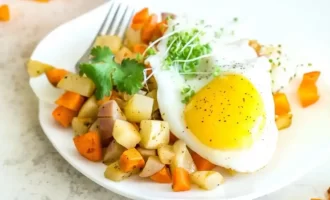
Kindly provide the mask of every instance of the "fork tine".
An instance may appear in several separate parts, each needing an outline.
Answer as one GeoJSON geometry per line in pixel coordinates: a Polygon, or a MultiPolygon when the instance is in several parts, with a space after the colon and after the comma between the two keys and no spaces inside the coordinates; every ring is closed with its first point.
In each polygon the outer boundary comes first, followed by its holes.
{"type": "Polygon", "coordinates": [[[124,37],[125,32],[127,29],[133,16],[135,12],[136,11],[132,8],[131,8],[128,6],[126,10],[126,12],[124,17],[121,23],[121,26],[119,26],[118,34],[117,35],[121,38],[123,39],[124,37]]]}
{"type": "Polygon", "coordinates": [[[113,11],[115,8],[114,9],[114,4],[112,0],[111,3],[111,4],[107,14],[105,18],[104,17],[104,22],[102,24],[98,33],[98,35],[105,35],[107,30],[108,30],[112,20],[111,15],[113,11]]]}
{"type": "Polygon", "coordinates": [[[122,15],[121,14],[121,18],[119,22],[120,26],[117,27],[116,30],[115,34],[121,38],[122,37],[118,35],[120,27],[123,26],[123,22],[124,22],[126,17],[127,17],[129,7],[127,6],[125,6],[125,9],[122,15]]]}
{"type": "Polygon", "coordinates": [[[76,71],[79,72],[79,66],[81,62],[87,62],[89,58],[90,51],[93,47],[93,45],[98,36],[107,35],[116,35],[116,31],[119,38],[124,39],[124,35],[130,22],[132,17],[135,12],[135,10],[128,5],[126,4],[120,3],[120,1],[115,0],[111,0],[109,9],[100,28],[99,27],[98,33],[94,40],[90,46],[80,59],[78,61],[76,64],[76,71]]]}
{"type": "Polygon", "coordinates": [[[112,25],[111,23],[111,27],[109,31],[109,35],[115,35],[116,31],[117,30],[119,25],[122,20],[122,19],[125,15],[126,10],[127,6],[123,4],[121,4],[120,3],[119,8],[115,16],[112,25]]]}
{"type": "Polygon", "coordinates": [[[102,35],[106,35],[109,34],[109,28],[110,30],[113,26],[114,20],[116,17],[118,10],[120,6],[120,2],[119,4],[118,1],[113,1],[113,4],[108,16],[107,17],[106,21],[110,21],[108,22],[108,26],[104,27],[103,26],[103,31],[104,31],[102,35]]]}
{"type": "Polygon", "coordinates": [[[95,42],[98,35],[105,35],[107,30],[108,30],[112,20],[111,15],[112,14],[114,9],[115,9],[113,4],[112,2],[114,1],[110,1],[111,4],[109,8],[108,12],[105,17],[105,18],[98,31],[97,35],[94,39],[90,46],[89,47],[85,52],[83,55],[76,64],[75,66],[77,71],[79,71],[79,68],[80,62],[86,62],[88,60],[90,52],[93,47],[94,42],[95,42]]]}

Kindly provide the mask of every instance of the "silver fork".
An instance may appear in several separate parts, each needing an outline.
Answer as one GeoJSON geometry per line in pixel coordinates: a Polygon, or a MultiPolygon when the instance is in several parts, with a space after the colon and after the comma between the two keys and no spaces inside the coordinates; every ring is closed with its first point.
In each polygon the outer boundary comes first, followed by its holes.
{"type": "Polygon", "coordinates": [[[83,62],[87,62],[89,58],[90,52],[96,39],[98,36],[107,35],[116,35],[122,39],[123,40],[124,39],[125,31],[126,31],[133,16],[135,12],[135,9],[123,3],[116,0],[113,0],[109,3],[111,4],[109,8],[108,12],[96,36],[90,46],[83,55],[77,62],[75,66],[76,67],[76,71],[79,72],[79,64],[83,62]]]}

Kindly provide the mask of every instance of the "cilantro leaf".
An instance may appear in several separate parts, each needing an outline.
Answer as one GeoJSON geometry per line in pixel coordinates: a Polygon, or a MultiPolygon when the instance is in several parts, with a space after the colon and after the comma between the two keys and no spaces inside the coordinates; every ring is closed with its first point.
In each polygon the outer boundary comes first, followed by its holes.
{"type": "Polygon", "coordinates": [[[143,85],[142,84],[144,77],[143,75],[144,65],[140,63],[135,60],[129,59],[124,59],[121,64],[121,67],[119,67],[113,72],[113,76],[112,76],[114,83],[119,91],[123,91],[128,93],[129,94],[134,94],[136,93],[141,89],[143,85]]]}
{"type": "Polygon", "coordinates": [[[98,62],[109,63],[114,62],[113,59],[114,55],[111,50],[107,47],[106,46],[102,48],[101,46],[97,46],[92,49],[90,54],[91,54],[92,57],[91,62],[98,62]]]}
{"type": "Polygon", "coordinates": [[[81,63],[80,66],[80,75],[84,74],[93,81],[96,86],[96,90],[95,95],[98,100],[103,98],[105,96],[110,96],[111,91],[113,87],[111,78],[111,74],[118,64],[114,62],[114,56],[110,49],[107,47],[103,47],[97,46],[92,49],[91,52],[92,57],[89,63],[81,63]]]}
{"type": "Polygon", "coordinates": [[[114,84],[119,91],[128,93],[129,94],[133,94],[139,91],[142,87],[142,83],[144,78],[143,74],[144,66],[143,64],[136,60],[124,59],[121,64],[117,64],[114,60],[114,55],[108,47],[104,47],[96,46],[91,51],[91,55],[92,57],[89,62],[80,64],[80,75],[85,75],[93,81],[96,86],[96,90],[95,95],[98,100],[103,98],[105,96],[110,96],[114,84]]]}
{"type": "Polygon", "coordinates": [[[108,64],[110,63],[82,63],[80,66],[80,72],[84,74],[93,81],[96,86],[96,88],[95,97],[99,100],[103,98],[105,96],[110,96],[110,93],[112,89],[111,72],[113,71],[114,67],[115,66],[108,64]]]}

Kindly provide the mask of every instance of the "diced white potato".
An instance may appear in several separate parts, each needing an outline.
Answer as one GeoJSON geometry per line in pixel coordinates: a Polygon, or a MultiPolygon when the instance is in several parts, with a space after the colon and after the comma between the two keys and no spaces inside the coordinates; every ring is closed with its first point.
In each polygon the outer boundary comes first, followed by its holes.
{"type": "Polygon", "coordinates": [[[79,76],[78,74],[68,74],[62,79],[60,81],[57,86],[59,88],[69,91],[77,93],[83,96],[89,97],[93,95],[95,89],[95,85],[92,80],[86,77],[79,76]]]}
{"type": "Polygon", "coordinates": [[[157,154],[156,155],[156,150],[152,149],[146,149],[139,147],[137,148],[136,148],[143,157],[146,161],[147,160],[149,156],[156,156],[157,154]]]}
{"type": "Polygon", "coordinates": [[[102,145],[104,147],[108,146],[110,142],[113,137],[113,129],[115,121],[115,119],[111,118],[98,118],[99,124],[99,132],[102,145]]]}
{"type": "Polygon", "coordinates": [[[101,141],[103,146],[108,146],[109,142],[110,142],[112,137],[113,137],[113,130],[114,124],[116,119],[125,120],[126,120],[126,118],[116,102],[117,101],[111,100],[107,102],[102,104],[99,109],[98,115],[99,123],[99,132],[101,137],[101,141]]]}
{"type": "Polygon", "coordinates": [[[95,96],[91,96],[83,105],[80,110],[77,117],[88,118],[96,119],[98,112],[98,106],[97,101],[95,96]]]}
{"type": "Polygon", "coordinates": [[[223,177],[219,172],[213,171],[197,171],[189,175],[193,183],[197,185],[201,188],[207,190],[211,190],[215,188],[224,182],[224,178],[223,177]]]}
{"type": "Polygon", "coordinates": [[[26,65],[27,65],[27,70],[30,77],[36,77],[48,71],[49,70],[54,68],[54,67],[48,64],[43,63],[38,61],[33,60],[29,60],[26,65]]]}
{"type": "Polygon", "coordinates": [[[108,118],[119,119],[126,120],[126,118],[121,110],[119,106],[115,100],[111,100],[101,105],[98,112],[98,116],[99,118],[102,117],[102,118],[104,117],[108,118]]]}
{"type": "Polygon", "coordinates": [[[111,51],[115,54],[118,52],[121,47],[122,43],[122,41],[120,37],[113,35],[105,35],[101,36],[98,36],[95,41],[94,43],[94,47],[99,46],[105,46],[109,47],[111,51]]]}
{"type": "Polygon", "coordinates": [[[138,94],[135,94],[127,103],[124,110],[125,116],[126,116],[128,121],[135,122],[140,122],[143,120],[147,120],[151,118],[152,110],[154,101],[152,98],[138,94]]]}
{"type": "Polygon", "coordinates": [[[131,172],[122,172],[120,169],[119,161],[115,161],[107,167],[104,173],[105,178],[109,179],[113,181],[120,181],[125,179],[133,175],[138,173],[141,170],[137,168],[135,169],[131,172]]]}
{"type": "Polygon", "coordinates": [[[141,44],[142,43],[141,39],[141,35],[140,31],[136,31],[130,27],[129,27],[126,32],[126,46],[127,44],[128,48],[132,48],[133,46],[137,44],[141,44]]]}
{"type": "Polygon", "coordinates": [[[154,99],[153,108],[152,112],[153,110],[153,112],[159,109],[158,105],[157,96],[157,89],[155,89],[153,90],[146,94],[148,95],[145,95],[154,99]]]}
{"type": "Polygon", "coordinates": [[[150,156],[147,161],[145,165],[145,166],[142,171],[139,175],[141,177],[148,177],[153,175],[162,169],[162,168],[166,165],[162,163],[157,156],[150,156]]]}
{"type": "Polygon", "coordinates": [[[292,114],[288,113],[290,114],[287,114],[279,116],[277,115],[275,119],[278,130],[280,130],[290,127],[292,122],[292,114]]]}
{"type": "Polygon", "coordinates": [[[99,132],[99,128],[100,122],[99,124],[99,119],[96,119],[92,125],[90,126],[89,131],[98,132],[99,132]]]}
{"type": "Polygon", "coordinates": [[[54,104],[54,103],[64,92],[64,90],[54,87],[49,81],[46,75],[44,74],[41,75],[37,77],[30,78],[29,82],[30,84],[30,86],[37,97],[40,101],[45,102],[50,104],[54,104]]]}
{"type": "Polygon", "coordinates": [[[108,165],[119,159],[121,155],[126,149],[127,148],[125,148],[119,144],[114,140],[112,140],[106,150],[104,155],[103,162],[104,164],[108,165]]]}
{"type": "Polygon", "coordinates": [[[141,137],[138,131],[134,126],[134,125],[126,121],[117,119],[114,124],[113,131],[112,133],[115,140],[121,145],[128,149],[133,148],[141,141],[141,137]]]}
{"type": "Polygon", "coordinates": [[[140,124],[140,129],[141,139],[140,146],[145,148],[148,149],[156,149],[162,145],[170,143],[169,142],[169,134],[170,134],[168,122],[156,120],[142,120],[140,124]]]}
{"type": "Polygon", "coordinates": [[[115,55],[115,62],[120,63],[126,58],[130,58],[133,59],[135,58],[133,53],[126,47],[122,47],[115,55]]]}
{"type": "Polygon", "coordinates": [[[175,155],[174,150],[173,152],[173,147],[170,145],[160,145],[162,146],[158,147],[157,151],[160,161],[165,164],[171,164],[171,162],[173,158],[175,155]]]}
{"type": "Polygon", "coordinates": [[[93,124],[94,120],[92,118],[88,118],[74,117],[72,121],[72,126],[75,136],[78,136],[84,134],[88,132],[90,126],[93,124]]]}
{"type": "Polygon", "coordinates": [[[181,140],[177,140],[173,145],[173,150],[175,154],[175,155],[172,159],[170,166],[172,172],[173,172],[175,168],[180,167],[185,169],[190,173],[192,173],[196,171],[197,169],[195,164],[188,149],[187,148],[185,143],[181,140]]]}

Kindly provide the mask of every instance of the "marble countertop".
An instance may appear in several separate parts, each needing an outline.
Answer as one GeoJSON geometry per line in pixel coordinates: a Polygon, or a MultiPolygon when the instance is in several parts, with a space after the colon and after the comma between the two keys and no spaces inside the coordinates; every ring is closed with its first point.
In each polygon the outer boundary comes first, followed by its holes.
{"type": "MultiPolygon", "coordinates": [[[[101,4],[103,0],[88,1],[84,0],[53,0],[46,4],[34,2],[30,0],[0,0],[0,3],[9,3],[12,14],[11,22],[5,23],[0,23],[0,79],[2,83],[0,87],[1,94],[0,103],[0,122],[2,143],[0,147],[0,199],[7,200],[107,200],[127,200],[99,186],[81,174],[68,164],[54,149],[44,134],[38,122],[37,114],[38,110],[36,98],[28,85],[28,76],[24,68],[24,64],[39,41],[50,31],[60,24],[77,16],[101,4]]],[[[330,185],[330,161],[319,167],[294,183],[274,193],[258,199],[259,200],[276,200],[309,199],[315,197],[324,198],[326,190],[330,185]]],[[[306,158],[306,162],[310,162],[310,158],[306,158]]]]}

